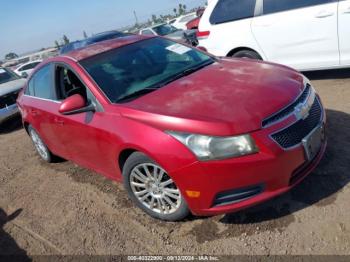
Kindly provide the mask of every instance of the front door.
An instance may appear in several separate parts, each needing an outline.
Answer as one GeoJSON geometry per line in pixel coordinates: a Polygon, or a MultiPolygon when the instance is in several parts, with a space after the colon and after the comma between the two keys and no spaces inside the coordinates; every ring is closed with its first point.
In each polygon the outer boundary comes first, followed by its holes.
{"type": "MultiPolygon", "coordinates": [[[[61,115],[57,110],[56,117],[56,124],[54,128],[59,135],[60,142],[66,149],[69,155],[69,159],[81,165],[95,170],[103,174],[113,174],[115,170],[117,162],[115,152],[112,152],[113,148],[110,142],[111,134],[103,129],[101,123],[106,116],[102,109],[95,112],[88,112],[71,115],[61,115]]],[[[61,101],[70,96],[76,94],[80,94],[87,102],[87,104],[92,103],[99,104],[91,92],[72,69],[61,64],[56,66],[56,89],[61,101]]]]}

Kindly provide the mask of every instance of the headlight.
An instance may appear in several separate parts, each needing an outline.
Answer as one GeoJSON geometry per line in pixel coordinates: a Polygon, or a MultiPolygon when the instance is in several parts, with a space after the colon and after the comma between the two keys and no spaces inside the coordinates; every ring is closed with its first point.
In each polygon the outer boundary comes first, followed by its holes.
{"type": "Polygon", "coordinates": [[[217,137],[201,135],[183,133],[168,131],[167,133],[172,136],[183,144],[191,150],[196,156],[200,161],[213,160],[224,159],[236,157],[251,154],[258,152],[258,149],[254,141],[250,135],[245,135],[230,137],[217,137]]]}

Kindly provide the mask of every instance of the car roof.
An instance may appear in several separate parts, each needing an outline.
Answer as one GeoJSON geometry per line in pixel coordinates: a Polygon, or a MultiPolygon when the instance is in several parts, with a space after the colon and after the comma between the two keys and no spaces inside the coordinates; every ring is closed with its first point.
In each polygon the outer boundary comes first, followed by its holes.
{"type": "Polygon", "coordinates": [[[164,25],[169,25],[166,23],[160,23],[153,25],[149,28],[153,28],[158,27],[164,25]]]}
{"type": "Polygon", "coordinates": [[[80,49],[74,50],[65,54],[61,55],[64,57],[69,57],[73,59],[73,60],[80,61],[99,54],[102,53],[127,45],[135,43],[146,39],[152,38],[155,36],[134,35],[130,35],[120,38],[118,38],[104,41],[93,44],[80,49]]]}
{"type": "Polygon", "coordinates": [[[61,48],[60,50],[60,54],[64,54],[84,47],[92,44],[106,40],[120,37],[124,37],[130,35],[129,33],[125,33],[115,30],[109,30],[111,31],[107,31],[99,33],[85,39],[79,40],[69,43],[61,48]]]}

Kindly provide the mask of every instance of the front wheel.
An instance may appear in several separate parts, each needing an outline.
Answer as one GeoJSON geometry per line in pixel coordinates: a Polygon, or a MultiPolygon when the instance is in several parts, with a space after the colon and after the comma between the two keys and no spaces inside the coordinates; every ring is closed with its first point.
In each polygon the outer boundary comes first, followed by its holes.
{"type": "Polygon", "coordinates": [[[179,189],[166,171],[151,159],[142,153],[136,152],[129,157],[124,165],[123,172],[124,185],[132,201],[146,213],[155,218],[168,221],[176,221],[184,219],[185,217],[189,215],[189,209],[179,189]]]}

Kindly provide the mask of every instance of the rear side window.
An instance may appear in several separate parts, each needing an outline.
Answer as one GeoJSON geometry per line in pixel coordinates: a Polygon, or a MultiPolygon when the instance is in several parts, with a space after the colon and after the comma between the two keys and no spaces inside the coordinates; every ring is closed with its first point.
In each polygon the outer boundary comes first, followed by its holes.
{"type": "Polygon", "coordinates": [[[336,0],[264,0],[264,7],[263,5],[264,14],[268,14],[285,11],[313,6],[330,3],[338,1],[336,0]]]}
{"type": "Polygon", "coordinates": [[[53,78],[52,73],[52,69],[51,65],[46,65],[37,72],[35,74],[31,79],[28,85],[28,87],[26,91],[26,94],[40,98],[49,99],[54,99],[52,91],[53,78]]]}
{"type": "MultiPolygon", "coordinates": [[[[219,0],[212,13],[210,19],[210,24],[218,24],[238,20],[253,17],[255,8],[256,0],[219,0]]],[[[293,1],[299,1],[295,0],[293,1]]]]}

